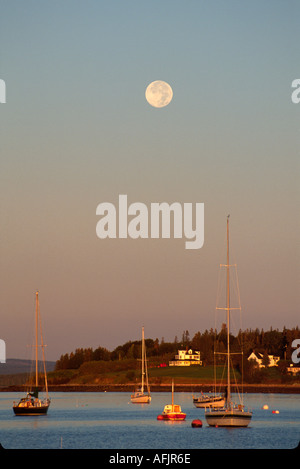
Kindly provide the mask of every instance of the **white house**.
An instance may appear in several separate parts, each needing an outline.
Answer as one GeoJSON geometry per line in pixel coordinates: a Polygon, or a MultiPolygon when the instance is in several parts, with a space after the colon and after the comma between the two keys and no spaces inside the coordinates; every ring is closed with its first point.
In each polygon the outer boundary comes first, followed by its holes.
{"type": "Polygon", "coordinates": [[[169,366],[183,366],[198,365],[202,365],[202,361],[200,359],[200,351],[194,351],[194,353],[191,349],[189,350],[178,350],[178,353],[173,360],[169,362],[169,366]]]}
{"type": "MultiPolygon", "coordinates": [[[[266,366],[263,363],[264,354],[258,353],[252,352],[248,358],[248,360],[255,360],[259,366],[261,368],[266,366]]],[[[270,355],[268,355],[269,362],[268,367],[278,366],[278,362],[280,359],[281,358],[276,356],[270,355]]]]}

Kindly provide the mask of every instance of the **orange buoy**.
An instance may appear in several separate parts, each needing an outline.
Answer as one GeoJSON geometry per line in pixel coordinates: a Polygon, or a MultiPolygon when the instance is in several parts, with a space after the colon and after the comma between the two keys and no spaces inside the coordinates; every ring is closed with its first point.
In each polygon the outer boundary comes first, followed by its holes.
{"type": "Polygon", "coordinates": [[[191,425],[192,425],[193,428],[202,427],[202,421],[198,419],[194,420],[193,420],[191,425]]]}

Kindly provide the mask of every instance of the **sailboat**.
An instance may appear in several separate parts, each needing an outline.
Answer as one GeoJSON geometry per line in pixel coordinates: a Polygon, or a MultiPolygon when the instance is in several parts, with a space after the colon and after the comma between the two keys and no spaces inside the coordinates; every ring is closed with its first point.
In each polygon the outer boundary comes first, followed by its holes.
{"type": "Polygon", "coordinates": [[[148,381],[148,375],[147,366],[146,351],[144,335],[144,327],[142,327],[142,354],[141,358],[142,364],[142,379],[141,386],[140,390],[139,390],[135,392],[131,395],[131,402],[135,404],[148,404],[151,402],[150,389],[148,381]],[[144,390],[144,386],[145,387],[147,388],[147,392],[145,394],[144,390]]]}
{"type": "Polygon", "coordinates": [[[35,388],[32,392],[31,390],[27,392],[25,397],[21,398],[18,403],[13,402],[13,410],[16,415],[45,415],[47,412],[50,405],[50,400],[48,394],[48,390],[46,369],[45,362],[44,347],[41,326],[40,310],[39,303],[39,299],[38,292],[36,292],[35,324],[35,388]],[[40,330],[42,352],[45,384],[46,396],[44,399],[39,398],[38,363],[38,330],[40,330]]]}
{"type": "Polygon", "coordinates": [[[201,396],[197,397],[193,396],[193,404],[196,408],[217,407],[224,407],[225,403],[225,397],[221,395],[215,395],[205,394],[201,393],[201,396]]]}
{"type": "Polygon", "coordinates": [[[229,215],[227,218],[227,264],[220,266],[222,267],[226,267],[227,276],[226,274],[227,286],[226,295],[227,299],[225,308],[221,308],[217,307],[217,309],[221,309],[226,310],[227,322],[227,352],[224,354],[227,355],[227,386],[225,394],[226,400],[223,408],[210,407],[205,409],[205,417],[209,426],[221,427],[248,427],[252,417],[252,412],[248,411],[241,402],[240,404],[236,404],[232,401],[231,396],[230,367],[230,344],[229,340],[230,328],[230,311],[237,308],[230,308],[230,278],[229,271],[230,273],[229,252],[229,215]]]}
{"type": "Polygon", "coordinates": [[[223,394],[217,394],[216,391],[216,385],[213,393],[205,394],[201,391],[201,395],[198,397],[192,396],[193,400],[193,405],[197,408],[218,407],[216,408],[223,407],[224,407],[225,403],[225,395],[223,394]]]}
{"type": "Polygon", "coordinates": [[[162,414],[161,414],[157,416],[157,420],[180,421],[184,421],[186,417],[186,413],[183,412],[180,405],[174,404],[174,380],[172,380],[172,404],[165,405],[162,414]]]}

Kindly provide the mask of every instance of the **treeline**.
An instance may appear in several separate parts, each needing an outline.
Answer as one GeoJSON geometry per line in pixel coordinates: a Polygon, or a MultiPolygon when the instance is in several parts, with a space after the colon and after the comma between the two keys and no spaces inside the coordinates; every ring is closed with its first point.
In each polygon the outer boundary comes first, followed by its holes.
{"type": "MultiPolygon", "coordinates": [[[[197,332],[191,339],[188,331],[184,331],[180,341],[176,336],[173,342],[165,342],[163,338],[159,341],[158,339],[145,339],[148,361],[154,363],[164,362],[167,364],[177,353],[178,349],[191,349],[194,351],[200,351],[201,359],[204,365],[211,365],[214,361],[214,350],[225,351],[227,346],[227,336],[226,327],[224,324],[221,331],[217,333],[213,329],[207,330],[203,333],[197,332]]],[[[252,351],[271,355],[278,356],[283,360],[291,360],[292,348],[292,343],[294,339],[300,338],[300,334],[298,326],[289,330],[285,328],[281,331],[272,329],[265,331],[257,329],[253,330],[239,331],[237,336],[230,335],[230,346],[232,351],[240,351],[242,346],[244,356],[248,357],[252,351]]],[[[94,350],[92,348],[82,349],[84,348],[77,349],[73,352],[62,355],[56,363],[55,370],[78,369],[84,362],[99,361],[113,361],[127,359],[137,359],[141,357],[141,341],[129,341],[112,351],[107,350],[106,348],[100,347],[94,350]]],[[[222,361],[222,357],[218,360],[222,361]]]]}

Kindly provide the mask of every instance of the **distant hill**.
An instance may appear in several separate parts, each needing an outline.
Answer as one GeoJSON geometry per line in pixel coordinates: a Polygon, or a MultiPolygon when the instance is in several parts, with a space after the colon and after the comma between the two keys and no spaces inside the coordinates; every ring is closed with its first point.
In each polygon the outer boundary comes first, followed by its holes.
{"type": "MultiPolygon", "coordinates": [[[[31,371],[35,370],[35,361],[22,359],[6,359],[6,363],[0,363],[0,375],[16,374],[21,373],[28,373],[31,371]]],[[[54,370],[56,362],[46,361],[46,368],[47,372],[54,370]]],[[[43,369],[42,368],[42,362],[39,362],[39,370],[43,369]]]]}

